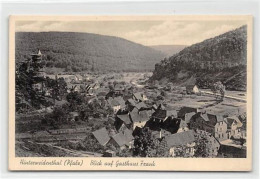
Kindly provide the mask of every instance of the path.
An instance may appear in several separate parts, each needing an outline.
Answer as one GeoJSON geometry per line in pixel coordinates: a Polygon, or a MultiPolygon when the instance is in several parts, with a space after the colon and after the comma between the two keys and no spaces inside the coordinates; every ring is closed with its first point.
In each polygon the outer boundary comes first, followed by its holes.
{"type": "MultiPolygon", "coordinates": [[[[228,95],[225,95],[225,98],[232,99],[243,102],[245,102],[246,104],[247,100],[242,98],[241,98],[228,95]]],[[[204,92],[204,94],[215,95],[213,92],[205,91],[201,91],[202,95],[204,92]]],[[[217,95],[219,95],[218,93],[217,95]]]]}

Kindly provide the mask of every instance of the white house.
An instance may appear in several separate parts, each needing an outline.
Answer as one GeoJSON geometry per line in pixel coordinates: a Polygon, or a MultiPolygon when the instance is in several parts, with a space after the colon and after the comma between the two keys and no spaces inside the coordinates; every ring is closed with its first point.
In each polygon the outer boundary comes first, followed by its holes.
{"type": "Polygon", "coordinates": [[[186,93],[189,94],[198,94],[199,93],[199,89],[197,85],[190,85],[186,86],[186,93]]]}

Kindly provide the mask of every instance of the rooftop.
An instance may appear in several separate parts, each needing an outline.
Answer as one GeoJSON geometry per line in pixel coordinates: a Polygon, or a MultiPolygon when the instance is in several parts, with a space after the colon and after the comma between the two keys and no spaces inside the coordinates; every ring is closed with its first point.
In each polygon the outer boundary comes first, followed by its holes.
{"type": "Polygon", "coordinates": [[[108,130],[107,132],[106,128],[102,128],[93,132],[92,133],[99,143],[103,146],[107,144],[107,143],[110,139],[109,135],[108,134],[108,130]]]}
{"type": "Polygon", "coordinates": [[[168,136],[165,138],[168,146],[169,147],[177,146],[182,145],[186,145],[191,143],[195,141],[194,132],[190,130],[191,131],[187,131],[179,133],[173,134],[169,136],[168,136]]]}
{"type": "Polygon", "coordinates": [[[139,109],[135,108],[130,112],[130,116],[133,122],[137,122],[148,121],[149,119],[148,113],[144,110],[145,111],[139,111],[137,110],[139,109]]]}

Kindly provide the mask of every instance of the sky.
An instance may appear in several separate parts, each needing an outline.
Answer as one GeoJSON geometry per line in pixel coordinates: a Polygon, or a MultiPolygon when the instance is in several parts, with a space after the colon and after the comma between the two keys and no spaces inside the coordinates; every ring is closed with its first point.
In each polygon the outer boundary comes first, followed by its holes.
{"type": "Polygon", "coordinates": [[[170,20],[140,21],[133,21],[126,21],[16,21],[16,32],[46,32],[51,31],[74,32],[82,32],[99,34],[104,35],[115,36],[119,37],[144,45],[148,46],[155,45],[191,45],[202,41],[219,35],[247,24],[243,21],[227,21],[223,20],[215,21],[193,21],[189,20],[183,21],[170,20]]]}

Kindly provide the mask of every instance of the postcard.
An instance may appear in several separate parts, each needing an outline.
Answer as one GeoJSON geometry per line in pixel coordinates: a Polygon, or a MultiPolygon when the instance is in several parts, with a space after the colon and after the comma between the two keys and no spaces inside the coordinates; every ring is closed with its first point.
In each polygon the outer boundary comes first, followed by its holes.
{"type": "Polygon", "coordinates": [[[253,16],[248,15],[200,15],[102,16],[25,16],[16,15],[10,16],[9,27],[9,170],[16,171],[22,170],[33,171],[38,170],[95,171],[250,171],[252,167],[252,33],[253,16]]]}

